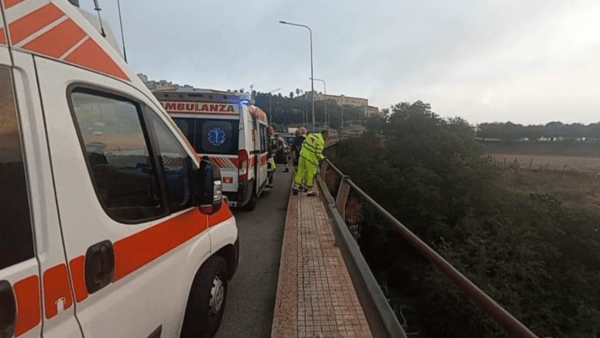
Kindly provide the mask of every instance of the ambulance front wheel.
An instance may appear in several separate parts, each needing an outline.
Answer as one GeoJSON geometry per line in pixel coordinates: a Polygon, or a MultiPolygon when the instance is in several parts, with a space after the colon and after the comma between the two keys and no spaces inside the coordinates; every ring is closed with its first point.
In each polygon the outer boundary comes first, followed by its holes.
{"type": "Polygon", "coordinates": [[[191,289],[188,301],[181,338],[212,338],[216,333],[221,323],[224,311],[228,286],[228,277],[227,266],[224,258],[217,256],[213,256],[206,261],[196,276],[191,289]]]}

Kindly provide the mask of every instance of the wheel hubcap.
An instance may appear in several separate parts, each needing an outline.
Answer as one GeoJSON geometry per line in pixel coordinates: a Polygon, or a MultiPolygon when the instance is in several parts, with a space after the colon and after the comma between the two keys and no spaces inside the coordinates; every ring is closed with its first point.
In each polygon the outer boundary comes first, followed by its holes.
{"type": "Polygon", "coordinates": [[[209,304],[209,315],[216,315],[220,310],[223,304],[224,297],[225,291],[223,283],[218,276],[215,276],[211,290],[211,298],[209,304]]]}

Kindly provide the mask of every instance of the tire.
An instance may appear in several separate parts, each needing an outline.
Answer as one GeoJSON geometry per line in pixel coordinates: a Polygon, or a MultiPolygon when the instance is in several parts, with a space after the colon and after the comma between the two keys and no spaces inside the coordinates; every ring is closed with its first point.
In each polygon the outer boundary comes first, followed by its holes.
{"type": "Polygon", "coordinates": [[[189,296],[181,337],[184,338],[212,338],[216,333],[221,323],[225,307],[228,284],[228,274],[226,262],[223,257],[213,256],[206,261],[195,278],[189,296]]]}
{"type": "Polygon", "coordinates": [[[253,211],[256,207],[258,197],[255,191],[252,191],[251,197],[249,201],[245,204],[243,208],[247,211],[253,211]]]}

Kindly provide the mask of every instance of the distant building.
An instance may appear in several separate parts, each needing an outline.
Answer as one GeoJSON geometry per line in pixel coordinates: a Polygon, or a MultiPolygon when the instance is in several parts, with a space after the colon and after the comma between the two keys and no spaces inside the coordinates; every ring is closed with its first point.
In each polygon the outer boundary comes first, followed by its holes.
{"type": "MultiPolygon", "coordinates": [[[[321,93],[315,92],[315,101],[325,101],[323,100],[332,101],[336,101],[340,105],[365,106],[365,108],[368,104],[368,99],[352,97],[348,97],[343,95],[332,95],[328,94],[326,95],[321,93]]],[[[307,92],[295,98],[300,99],[311,100],[311,92],[307,92]]]]}
{"type": "MultiPolygon", "coordinates": [[[[364,107],[365,109],[364,113],[366,117],[378,116],[379,111],[378,107],[368,106],[368,99],[353,97],[342,95],[334,95],[328,94],[326,95],[321,93],[315,92],[315,101],[335,101],[339,105],[350,105],[356,107],[364,107]]],[[[295,97],[297,99],[311,100],[311,92],[307,92],[302,95],[295,97]]]]}
{"type": "Polygon", "coordinates": [[[365,115],[367,118],[372,117],[378,116],[379,112],[379,110],[377,107],[371,106],[367,106],[365,115]]]}
{"type": "Polygon", "coordinates": [[[138,76],[151,91],[162,90],[176,90],[182,88],[188,88],[192,90],[193,86],[189,85],[180,86],[179,84],[173,84],[172,82],[164,80],[157,81],[149,80],[147,75],[138,72],[138,76]]]}

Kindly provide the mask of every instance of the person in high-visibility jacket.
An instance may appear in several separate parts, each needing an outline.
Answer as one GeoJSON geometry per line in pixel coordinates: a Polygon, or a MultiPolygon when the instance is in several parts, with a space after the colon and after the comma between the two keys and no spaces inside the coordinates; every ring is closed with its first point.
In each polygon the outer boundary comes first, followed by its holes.
{"type": "Polygon", "coordinates": [[[312,188],[314,176],[318,168],[318,162],[324,158],[322,154],[325,143],[328,139],[328,130],[324,130],[320,133],[307,135],[303,143],[300,155],[298,170],[295,175],[294,180],[293,192],[296,196],[302,186],[306,187],[308,196],[316,196],[316,192],[312,188]]]}
{"type": "Polygon", "coordinates": [[[268,177],[267,188],[273,188],[274,174],[276,169],[276,165],[274,159],[274,153],[276,150],[276,146],[274,141],[277,141],[274,137],[274,131],[273,127],[267,127],[268,147],[268,162],[267,160],[268,167],[268,171],[267,175],[268,177]]]}

